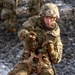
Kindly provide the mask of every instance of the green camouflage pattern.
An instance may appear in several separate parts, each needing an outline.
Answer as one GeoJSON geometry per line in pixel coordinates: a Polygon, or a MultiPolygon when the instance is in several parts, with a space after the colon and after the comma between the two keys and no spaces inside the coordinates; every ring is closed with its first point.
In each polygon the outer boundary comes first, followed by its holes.
{"type": "Polygon", "coordinates": [[[15,24],[16,22],[16,4],[15,0],[4,0],[3,5],[3,9],[5,12],[6,17],[5,15],[6,19],[6,25],[7,31],[11,32],[15,32],[16,30],[15,24]]]}
{"type": "Polygon", "coordinates": [[[33,73],[37,73],[39,75],[54,75],[54,71],[51,65],[51,63],[56,64],[60,62],[62,58],[63,45],[62,44],[60,36],[60,29],[57,23],[55,22],[54,21],[55,27],[56,28],[50,29],[49,29],[46,27],[44,22],[43,21],[42,16],[32,16],[34,17],[30,17],[27,21],[23,23],[23,27],[18,31],[18,36],[21,41],[23,41],[24,51],[20,58],[20,61],[22,61],[20,64],[19,62],[17,66],[16,64],[16,68],[14,67],[12,71],[7,74],[10,75],[29,75],[33,73]],[[42,66],[40,65],[41,63],[39,59],[40,57],[37,59],[38,58],[33,58],[30,62],[31,72],[29,66],[28,67],[28,63],[24,63],[23,61],[30,60],[28,59],[32,56],[35,56],[30,53],[33,53],[37,55],[38,56],[41,52],[41,60],[43,63],[43,65],[41,69],[40,68],[42,66]],[[34,40],[34,35],[30,33],[33,32],[37,35],[35,35],[35,39],[34,40]],[[41,70],[39,71],[41,72],[36,71],[39,69],[41,70]],[[21,63],[21,67],[20,65],[21,63]]]}
{"type": "MultiPolygon", "coordinates": [[[[28,64],[23,63],[19,63],[16,65],[15,66],[13,69],[14,70],[12,70],[7,74],[10,75],[30,75],[29,72],[27,65],[28,64]]],[[[39,74],[37,75],[54,75],[54,73],[52,69],[51,68],[49,69],[42,69],[42,72],[39,74]]]]}
{"type": "Polygon", "coordinates": [[[33,16],[39,14],[39,13],[41,6],[41,0],[29,0],[28,4],[29,10],[29,16],[33,16]]]}
{"type": "Polygon", "coordinates": [[[40,13],[40,15],[49,16],[55,17],[58,18],[60,17],[59,13],[59,9],[58,9],[57,5],[56,5],[53,3],[46,3],[46,4],[42,6],[40,13]]]}
{"type": "MultiPolygon", "coordinates": [[[[48,39],[48,40],[52,40],[54,46],[54,50],[53,50],[49,52],[50,56],[51,61],[50,59],[49,61],[48,52],[46,51],[51,49],[46,45],[42,48],[42,53],[43,59],[42,57],[45,67],[41,69],[40,73],[37,75],[54,75],[54,72],[51,66],[51,62],[52,63],[56,64],[60,62],[62,57],[62,46],[63,48],[62,43],[60,37],[60,30],[58,25],[57,24],[56,22],[55,25],[56,23],[56,28],[52,30],[46,30],[46,27],[44,30],[41,26],[40,28],[40,24],[42,27],[42,23],[41,18],[40,16],[34,16],[32,17],[24,23],[23,24],[23,28],[18,32],[18,36],[23,42],[23,43],[25,50],[21,56],[21,61],[28,59],[30,57],[29,50],[32,52],[37,53],[36,50],[39,50],[37,49],[41,47],[39,46],[43,46],[43,45],[47,40],[45,38],[47,35],[48,39]],[[35,42],[36,42],[34,45],[34,41],[31,42],[26,39],[28,37],[23,36],[29,33],[31,31],[33,31],[37,34],[35,42]],[[23,39],[20,38],[22,37],[23,39]]],[[[20,64],[19,62],[16,69],[17,70],[15,71],[15,69],[14,67],[12,71],[7,74],[9,75],[19,75],[17,74],[22,75],[30,75],[29,72],[29,68],[26,66],[25,65],[28,65],[22,62],[20,67],[19,63],[20,64]],[[24,66],[26,67],[24,69],[23,65],[24,66]],[[16,71],[19,71],[17,73],[16,71]]],[[[31,68],[35,70],[39,64],[39,61],[37,60],[32,60],[31,63],[31,65],[36,65],[31,68]]],[[[32,71],[33,73],[33,70],[32,71]]]]}
{"type": "MultiPolygon", "coordinates": [[[[35,31],[36,35],[37,33],[36,39],[38,37],[37,41],[38,39],[38,43],[37,43],[35,48],[34,49],[35,51],[36,49],[36,48],[43,44],[46,40],[45,37],[48,36],[48,40],[52,40],[54,44],[54,47],[55,51],[49,54],[53,56],[51,58],[53,62],[54,63],[59,63],[61,61],[62,53],[62,45],[63,47],[60,37],[60,29],[58,25],[57,24],[56,22],[56,28],[50,31],[51,30],[46,30],[46,28],[43,29],[41,26],[42,26],[41,23],[42,25],[41,21],[41,17],[39,16],[36,16],[32,17],[27,21],[24,23],[23,24],[23,29],[22,29],[18,32],[18,36],[21,40],[21,37],[24,39],[25,38],[27,37],[25,37],[23,38],[24,37],[21,35],[23,31],[25,36],[30,30],[31,31],[35,31]],[[39,25],[40,25],[40,26],[39,27],[39,25]],[[55,61],[53,61],[53,60],[54,60],[55,61]]],[[[32,48],[29,46],[29,42],[28,41],[24,41],[23,45],[24,43],[24,47],[27,51],[29,48],[32,49],[34,48],[32,48]]],[[[48,48],[44,49],[45,51],[42,52],[45,54],[47,50],[46,49],[48,48]]],[[[34,42],[34,41],[33,40],[33,42],[34,42]]]]}
{"type": "Polygon", "coordinates": [[[9,72],[8,75],[29,75],[29,71],[27,65],[28,64],[23,63],[19,63],[15,65],[12,71],[9,72]]]}

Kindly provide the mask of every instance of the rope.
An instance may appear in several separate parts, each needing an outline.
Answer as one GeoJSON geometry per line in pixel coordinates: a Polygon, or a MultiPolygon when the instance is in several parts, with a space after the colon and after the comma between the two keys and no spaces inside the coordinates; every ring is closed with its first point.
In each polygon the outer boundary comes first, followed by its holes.
{"type": "Polygon", "coordinates": [[[9,55],[7,54],[9,54],[15,49],[19,46],[22,45],[23,42],[21,42],[18,44],[6,53],[1,57],[0,58],[3,59],[9,55]]]}

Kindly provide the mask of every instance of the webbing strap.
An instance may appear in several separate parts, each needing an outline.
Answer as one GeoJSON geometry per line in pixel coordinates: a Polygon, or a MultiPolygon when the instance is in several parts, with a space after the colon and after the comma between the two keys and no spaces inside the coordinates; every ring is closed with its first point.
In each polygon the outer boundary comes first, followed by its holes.
{"type": "Polygon", "coordinates": [[[37,68],[37,73],[40,73],[41,68],[45,67],[44,66],[44,63],[42,59],[42,54],[41,53],[37,55],[34,54],[36,53],[31,52],[31,57],[30,55],[29,59],[22,61],[27,64],[29,68],[29,73],[31,73],[32,69],[32,68],[31,64],[30,64],[33,59],[34,58],[38,58],[40,64],[37,68]]]}

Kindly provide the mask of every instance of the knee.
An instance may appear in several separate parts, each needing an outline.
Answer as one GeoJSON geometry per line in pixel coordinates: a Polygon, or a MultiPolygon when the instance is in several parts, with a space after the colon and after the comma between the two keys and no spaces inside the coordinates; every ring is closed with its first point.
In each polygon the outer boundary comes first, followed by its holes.
{"type": "Polygon", "coordinates": [[[42,75],[54,75],[54,71],[51,69],[42,69],[41,73],[39,74],[42,75]]]}

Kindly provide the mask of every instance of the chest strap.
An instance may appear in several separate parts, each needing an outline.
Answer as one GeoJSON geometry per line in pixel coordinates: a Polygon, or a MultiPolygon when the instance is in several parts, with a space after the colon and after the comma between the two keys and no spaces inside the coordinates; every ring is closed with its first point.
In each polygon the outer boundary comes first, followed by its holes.
{"type": "Polygon", "coordinates": [[[37,68],[37,73],[40,73],[41,69],[45,66],[43,61],[42,58],[42,54],[41,53],[37,55],[34,54],[36,53],[31,52],[31,57],[30,55],[29,59],[22,61],[27,64],[29,69],[29,75],[31,73],[32,69],[32,65],[30,64],[33,59],[34,58],[38,58],[40,64],[37,68]]]}

